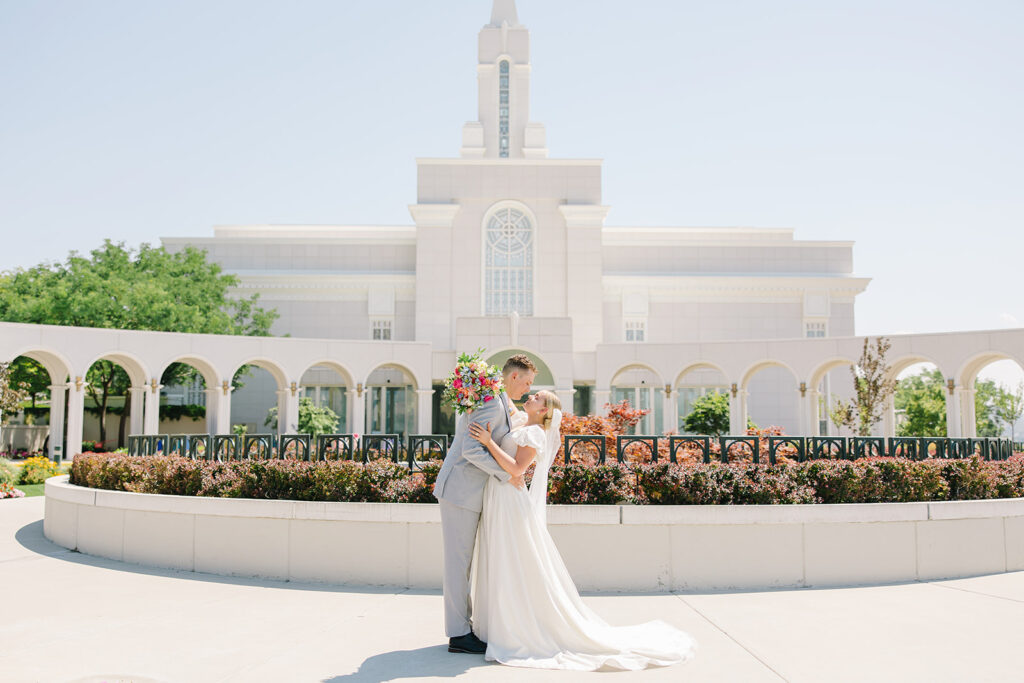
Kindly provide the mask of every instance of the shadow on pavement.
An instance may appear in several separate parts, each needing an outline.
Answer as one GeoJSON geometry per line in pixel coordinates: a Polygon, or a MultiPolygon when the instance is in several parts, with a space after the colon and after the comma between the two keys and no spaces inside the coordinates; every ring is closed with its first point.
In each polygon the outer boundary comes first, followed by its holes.
{"type": "Polygon", "coordinates": [[[362,682],[381,682],[410,678],[441,677],[449,678],[461,675],[472,669],[492,666],[479,655],[455,654],[448,653],[446,644],[412,650],[396,651],[379,654],[366,659],[355,673],[323,679],[323,683],[362,682]]]}
{"type": "Polygon", "coordinates": [[[38,520],[21,527],[15,534],[15,540],[23,547],[32,553],[75,564],[137,574],[211,583],[247,586],[258,586],[278,589],[341,593],[395,595],[440,595],[440,590],[411,589],[391,586],[368,586],[309,583],[259,578],[237,577],[151,567],[89,555],[62,547],[46,539],[43,532],[43,520],[38,520]]]}

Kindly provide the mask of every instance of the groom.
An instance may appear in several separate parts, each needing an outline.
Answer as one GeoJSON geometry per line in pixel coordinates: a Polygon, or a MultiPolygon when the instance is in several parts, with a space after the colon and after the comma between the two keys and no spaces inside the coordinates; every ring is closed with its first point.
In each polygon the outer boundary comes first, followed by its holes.
{"type": "MultiPolygon", "coordinates": [[[[536,367],[526,355],[514,355],[503,366],[503,382],[505,390],[498,400],[493,400],[474,410],[469,419],[460,421],[453,441],[436,479],[434,494],[440,504],[444,552],[443,590],[446,634],[449,638],[449,652],[483,654],[487,646],[471,631],[470,578],[470,568],[482,507],[484,487],[489,477],[493,476],[504,482],[512,479],[498,464],[482,444],[469,436],[469,424],[493,425],[491,431],[494,441],[499,443],[510,430],[509,399],[519,400],[529,390],[536,375],[536,367]]],[[[521,475],[511,482],[517,486],[524,487],[521,475]]]]}

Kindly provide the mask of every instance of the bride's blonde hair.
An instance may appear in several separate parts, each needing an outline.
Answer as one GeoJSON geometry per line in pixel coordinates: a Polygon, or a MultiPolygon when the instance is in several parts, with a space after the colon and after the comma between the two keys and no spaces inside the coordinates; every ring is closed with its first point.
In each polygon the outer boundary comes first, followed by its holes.
{"type": "Polygon", "coordinates": [[[546,390],[537,393],[542,398],[547,409],[543,420],[542,427],[545,431],[551,426],[554,411],[562,408],[560,400],[554,393],[546,390]]]}

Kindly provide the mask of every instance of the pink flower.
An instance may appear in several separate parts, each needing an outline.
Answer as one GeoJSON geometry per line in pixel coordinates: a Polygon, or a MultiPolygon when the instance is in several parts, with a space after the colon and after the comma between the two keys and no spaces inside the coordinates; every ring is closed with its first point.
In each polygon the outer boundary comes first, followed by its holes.
{"type": "Polygon", "coordinates": [[[484,398],[484,402],[488,402],[492,400],[494,397],[489,395],[484,398]]]}

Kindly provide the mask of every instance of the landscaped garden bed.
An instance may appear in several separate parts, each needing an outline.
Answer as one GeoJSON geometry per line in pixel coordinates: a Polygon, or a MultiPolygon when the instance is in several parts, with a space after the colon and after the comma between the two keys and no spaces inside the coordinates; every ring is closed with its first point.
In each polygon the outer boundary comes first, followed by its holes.
{"type": "MultiPolygon", "coordinates": [[[[921,502],[1024,497],[1024,457],[1016,456],[1004,461],[986,461],[980,458],[915,460],[887,457],[764,464],[740,463],[569,464],[553,466],[549,478],[549,504],[745,505],[758,504],[921,502]]],[[[441,463],[437,460],[421,463],[416,471],[382,458],[365,463],[345,460],[310,462],[291,460],[249,460],[213,462],[174,456],[136,456],[86,453],[76,456],[71,468],[70,484],[99,489],[170,495],[285,500],[402,503],[433,503],[432,487],[441,463]]]]}
{"type": "Polygon", "coordinates": [[[67,471],[45,457],[41,456],[34,456],[22,461],[12,461],[0,457],[0,500],[14,498],[39,496],[44,495],[44,483],[47,478],[61,474],[67,471]]]}

